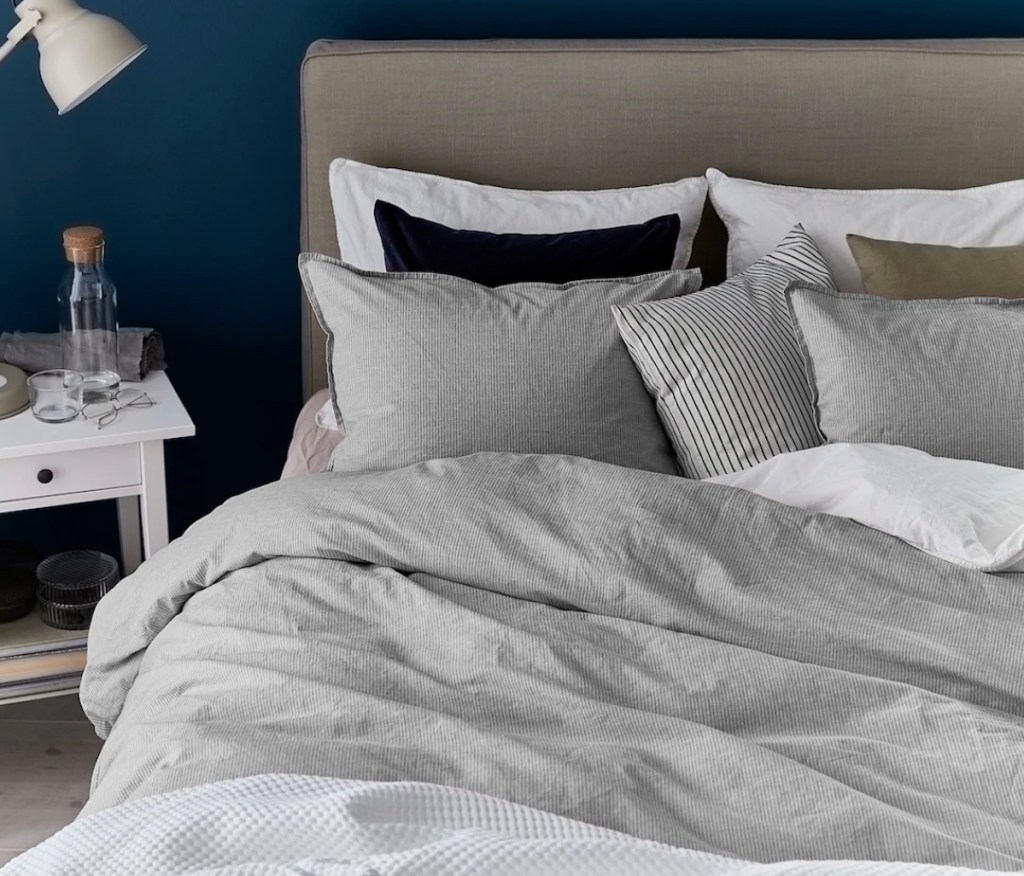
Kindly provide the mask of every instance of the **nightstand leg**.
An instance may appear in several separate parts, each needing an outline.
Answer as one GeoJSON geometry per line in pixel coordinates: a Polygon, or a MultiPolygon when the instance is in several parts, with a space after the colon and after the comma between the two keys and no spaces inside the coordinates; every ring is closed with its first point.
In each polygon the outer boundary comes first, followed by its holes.
{"type": "Polygon", "coordinates": [[[142,549],[139,498],[135,496],[128,496],[117,499],[117,505],[122,563],[124,574],[128,575],[135,571],[142,562],[142,549]]]}
{"type": "Polygon", "coordinates": [[[146,559],[169,543],[163,441],[154,441],[141,443],[142,477],[142,486],[143,490],[140,500],[142,516],[142,529],[146,559]]]}

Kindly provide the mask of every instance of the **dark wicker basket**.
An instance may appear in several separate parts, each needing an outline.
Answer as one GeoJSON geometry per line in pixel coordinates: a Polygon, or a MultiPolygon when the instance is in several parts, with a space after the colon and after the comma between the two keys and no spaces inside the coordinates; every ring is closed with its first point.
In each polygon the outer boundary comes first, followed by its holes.
{"type": "Polygon", "coordinates": [[[36,580],[35,571],[41,557],[30,545],[9,541],[0,541],[0,623],[9,622],[20,619],[31,612],[36,599],[36,580]]]}

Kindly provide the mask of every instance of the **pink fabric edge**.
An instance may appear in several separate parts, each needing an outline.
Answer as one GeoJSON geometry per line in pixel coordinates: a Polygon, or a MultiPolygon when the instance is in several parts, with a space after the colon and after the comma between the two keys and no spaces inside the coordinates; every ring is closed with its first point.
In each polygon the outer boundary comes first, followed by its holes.
{"type": "Polygon", "coordinates": [[[344,437],[344,433],[321,428],[316,421],[317,412],[330,398],[329,391],[325,389],[316,393],[306,402],[297,418],[281,479],[301,475],[327,471],[334,450],[344,437]]]}

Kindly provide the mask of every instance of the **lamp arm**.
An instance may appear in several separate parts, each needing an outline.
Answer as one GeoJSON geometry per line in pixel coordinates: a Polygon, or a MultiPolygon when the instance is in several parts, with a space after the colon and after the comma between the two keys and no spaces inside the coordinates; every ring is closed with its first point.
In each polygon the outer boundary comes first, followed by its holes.
{"type": "Polygon", "coordinates": [[[14,50],[17,45],[29,35],[42,19],[42,15],[38,10],[28,9],[17,25],[8,33],[6,42],[0,46],[0,61],[4,60],[14,50]]]}

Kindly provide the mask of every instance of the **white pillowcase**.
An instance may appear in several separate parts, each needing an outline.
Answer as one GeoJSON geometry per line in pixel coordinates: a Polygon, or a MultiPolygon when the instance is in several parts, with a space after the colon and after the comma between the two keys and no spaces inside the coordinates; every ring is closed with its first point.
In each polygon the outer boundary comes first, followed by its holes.
{"type": "Polygon", "coordinates": [[[497,233],[548,234],[641,224],[657,217],[676,213],[680,219],[680,234],[672,269],[684,269],[687,263],[707,195],[707,179],[699,177],[643,187],[590,191],[531,191],[508,189],[410,171],[375,167],[339,157],[330,164],[330,183],[341,257],[356,269],[386,271],[383,247],[373,216],[376,200],[388,201],[413,215],[455,228],[497,233]]]}
{"type": "Polygon", "coordinates": [[[332,400],[328,397],[327,399],[317,412],[315,416],[315,423],[320,428],[329,431],[341,431],[332,400]]]}
{"type": "Polygon", "coordinates": [[[815,240],[833,272],[840,292],[864,293],[861,276],[845,239],[848,233],[890,240],[962,246],[1000,246],[1024,243],[1024,180],[958,190],[885,189],[873,190],[841,190],[805,188],[776,185],[729,177],[715,168],[706,172],[712,203],[728,230],[727,273],[732,277],[774,249],[793,226],[800,223],[815,240]]]}
{"type": "Polygon", "coordinates": [[[934,457],[920,450],[895,445],[838,443],[776,456],[748,470],[709,478],[706,482],[738,487],[776,501],[806,510],[845,517],[892,535],[929,554],[958,565],[982,571],[1024,571],[1024,471],[981,462],[934,457]]]}

